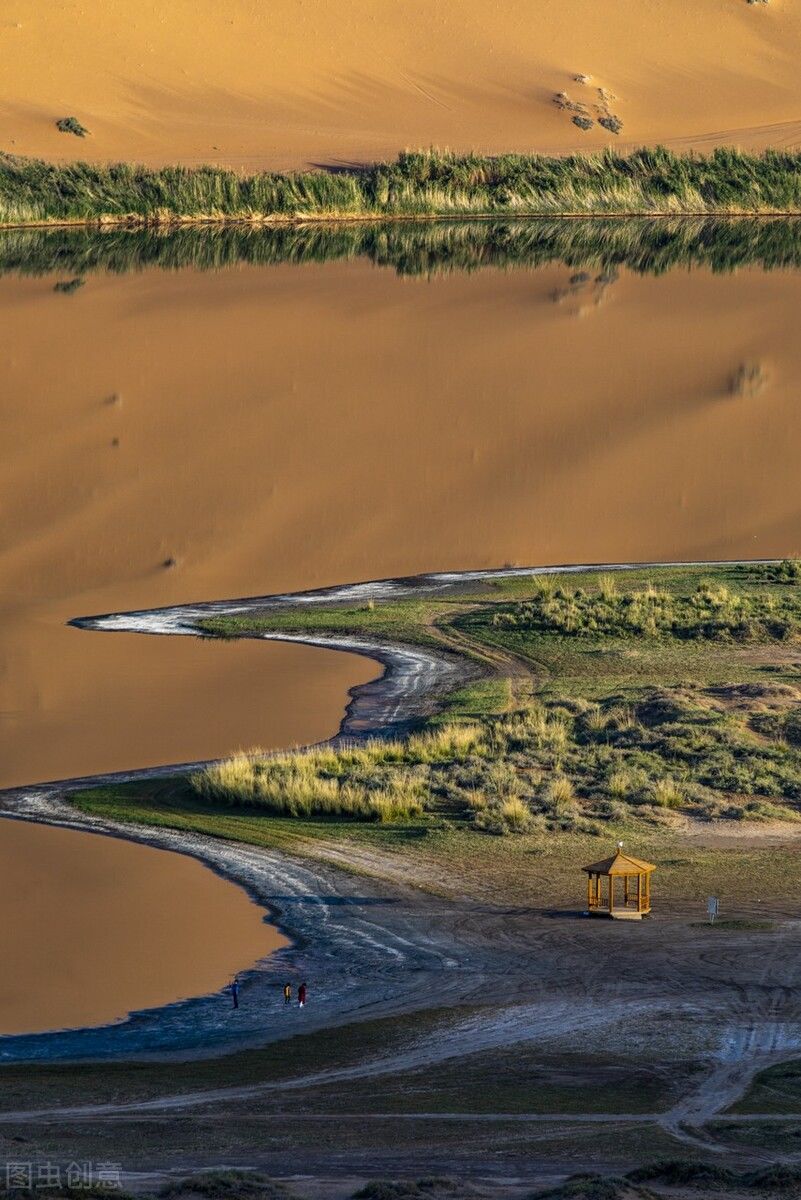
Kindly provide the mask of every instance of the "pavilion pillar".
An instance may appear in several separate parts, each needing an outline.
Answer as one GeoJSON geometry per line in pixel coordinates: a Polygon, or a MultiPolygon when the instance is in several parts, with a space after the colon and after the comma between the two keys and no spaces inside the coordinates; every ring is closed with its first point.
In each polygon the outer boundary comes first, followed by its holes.
{"type": "Polygon", "coordinates": [[[593,909],[593,878],[591,874],[588,874],[587,887],[587,901],[588,911],[593,909]]]}
{"type": "Polygon", "coordinates": [[[608,910],[611,915],[614,909],[614,894],[615,880],[614,876],[610,874],[608,877],[608,910]]]}
{"type": "Polygon", "coordinates": [[[643,907],[643,891],[642,886],[643,876],[638,873],[637,880],[637,911],[642,913],[643,907]]]}

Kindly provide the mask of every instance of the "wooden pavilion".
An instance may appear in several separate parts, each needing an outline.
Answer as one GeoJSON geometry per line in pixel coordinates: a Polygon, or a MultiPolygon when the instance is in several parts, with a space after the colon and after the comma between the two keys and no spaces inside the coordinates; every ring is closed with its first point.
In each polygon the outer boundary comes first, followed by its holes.
{"type": "Polygon", "coordinates": [[[617,852],[609,858],[582,868],[588,874],[588,913],[618,919],[637,920],[651,912],[650,895],[650,875],[656,869],[655,865],[623,853],[622,843],[618,843],[617,852]],[[622,880],[622,889],[618,885],[618,880],[622,880]],[[603,880],[607,881],[605,890],[603,880]]]}

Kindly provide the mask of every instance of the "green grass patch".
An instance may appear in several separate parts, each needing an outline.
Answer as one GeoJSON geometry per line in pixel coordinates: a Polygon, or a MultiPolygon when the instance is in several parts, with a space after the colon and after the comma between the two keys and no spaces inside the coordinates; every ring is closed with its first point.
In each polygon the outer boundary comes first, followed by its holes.
{"type": "Polygon", "coordinates": [[[511,707],[512,694],[509,679],[493,677],[475,681],[445,696],[440,703],[440,712],[430,720],[429,725],[435,728],[439,725],[448,724],[454,721],[473,721],[503,714],[511,707]]]}
{"type": "MultiPolygon", "coordinates": [[[[645,1066],[601,1053],[591,1055],[543,1053],[535,1044],[523,1042],[511,1047],[483,1051],[410,1070],[398,1070],[389,1075],[351,1080],[347,1085],[348,1111],[391,1113],[459,1113],[563,1115],[606,1112],[645,1114],[663,1111],[688,1081],[685,1073],[671,1064],[671,1082],[666,1086],[664,1066],[645,1066]]],[[[322,1112],[343,1111],[341,1080],[315,1086],[315,1110],[322,1112]]],[[[303,1111],[304,1097],[287,1095],[281,1099],[282,1111],[303,1111]]]]}
{"type": "Polygon", "coordinates": [[[362,634],[372,638],[440,647],[442,642],[429,627],[434,616],[443,609],[447,612],[449,605],[428,600],[411,599],[397,602],[370,602],[361,606],[313,605],[288,609],[272,609],[251,614],[227,615],[202,619],[196,624],[203,631],[225,639],[274,632],[281,633],[362,634]]]}
{"type": "Polygon", "coordinates": [[[765,1069],[756,1075],[744,1096],[727,1111],[738,1114],[759,1113],[797,1113],[801,1116],[801,1060],[783,1062],[765,1069]]]}
{"type": "Polygon", "coordinates": [[[421,816],[431,793],[431,764],[449,763],[472,754],[480,746],[480,727],[453,723],[398,741],[372,739],[347,747],[319,747],[266,757],[262,752],[242,753],[191,775],[190,786],[201,798],[230,805],[243,806],[289,816],[332,816],[393,823],[421,816]]]}
{"type": "Polygon", "coordinates": [[[640,589],[619,590],[615,574],[598,575],[595,588],[571,587],[552,576],[542,576],[537,594],[524,602],[496,609],[490,618],[493,629],[518,633],[524,639],[543,634],[581,638],[672,638],[691,640],[750,642],[780,642],[796,638],[801,628],[801,599],[794,590],[778,597],[773,591],[735,590],[722,583],[702,582],[688,595],[650,585],[640,589]]]}
{"type": "MultiPolygon", "coordinates": [[[[431,150],[402,152],[395,161],[335,172],[262,173],[247,175],[212,166],[148,168],[133,164],[50,163],[3,154],[0,158],[0,223],[15,224],[54,221],[168,221],[186,218],[241,220],[389,216],[616,214],[655,213],[677,214],[800,213],[801,205],[801,154],[770,149],[759,155],[719,147],[709,155],[680,154],[658,147],[639,149],[627,155],[608,150],[597,154],[556,157],[520,154],[486,156],[431,150]]],[[[76,118],[63,118],[71,123],[68,132],[85,131],[76,118]]]]}

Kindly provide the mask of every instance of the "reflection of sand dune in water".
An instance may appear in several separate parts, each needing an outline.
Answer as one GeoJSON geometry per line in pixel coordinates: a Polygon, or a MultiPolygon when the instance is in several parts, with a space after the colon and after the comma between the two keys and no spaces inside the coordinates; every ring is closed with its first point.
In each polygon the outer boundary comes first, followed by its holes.
{"type": "Polygon", "coordinates": [[[222,988],[236,970],[242,970],[287,942],[242,891],[186,855],[175,855],[122,840],[5,819],[0,822],[0,955],[4,968],[0,990],[0,1035],[98,1024],[121,1019],[130,1011],[159,1005],[222,988]]]}
{"type": "Polygon", "coordinates": [[[226,163],[247,168],[293,166],[390,157],[406,146],[436,144],[484,151],[585,149],[619,142],[597,124],[584,134],[551,101],[562,90],[594,112],[599,86],[614,93],[613,109],[624,121],[622,137],[635,144],[682,140],[686,145],[737,141],[750,148],[785,144],[783,126],[798,119],[801,83],[796,64],[801,43],[801,15],[793,4],[748,5],[744,0],[618,0],[610,6],[587,0],[509,0],[490,6],[482,0],[316,0],[273,0],[266,6],[241,0],[176,0],[165,6],[146,0],[108,0],[81,10],[63,0],[18,0],[0,27],[4,63],[0,143],[13,152],[58,157],[226,163]],[[82,140],[57,132],[54,120],[74,113],[92,133],[82,140]],[[586,85],[574,82],[579,72],[592,77],[586,85]]]}
{"type": "Polygon", "coordinates": [[[208,645],[193,640],[98,636],[63,627],[75,615],[315,587],[343,581],[512,563],[780,556],[800,549],[797,485],[801,349],[794,331],[801,279],[792,273],[743,271],[731,276],[678,272],[657,279],[620,276],[597,307],[575,292],[560,306],[550,297],[570,284],[567,267],[404,280],[361,263],[201,273],[156,271],[120,276],[93,275],[71,296],[52,292],[54,277],[0,280],[0,500],[6,524],[0,556],[4,609],[0,623],[0,782],[7,784],[207,757],[259,742],[274,745],[323,737],[337,727],[348,687],[375,674],[371,663],[296,646],[208,645]],[[769,382],[756,397],[731,394],[731,379],[742,362],[766,363],[769,382]]]}

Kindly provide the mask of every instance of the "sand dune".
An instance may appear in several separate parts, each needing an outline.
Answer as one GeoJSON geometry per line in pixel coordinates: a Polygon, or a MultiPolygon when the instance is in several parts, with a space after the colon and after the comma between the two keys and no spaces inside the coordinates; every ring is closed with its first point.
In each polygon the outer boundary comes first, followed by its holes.
{"type": "Polygon", "coordinates": [[[460,149],[562,151],[659,142],[706,149],[725,142],[752,148],[801,145],[801,12],[787,0],[751,5],[744,0],[618,0],[607,6],[592,0],[339,0],[228,0],[224,5],[208,0],[104,0],[101,5],[62,0],[9,0],[0,16],[0,149],[50,158],[135,159],[150,163],[207,161],[245,168],[285,168],[392,156],[404,146],[438,144],[460,149]],[[618,137],[596,124],[584,134],[573,124],[571,110],[556,108],[552,96],[561,90],[595,116],[606,105],[624,124],[618,137]],[[85,139],[56,131],[55,120],[73,114],[91,131],[85,139]],[[588,83],[575,83],[577,73],[591,76],[588,83]],[[615,98],[601,100],[599,87],[615,98]]]}

